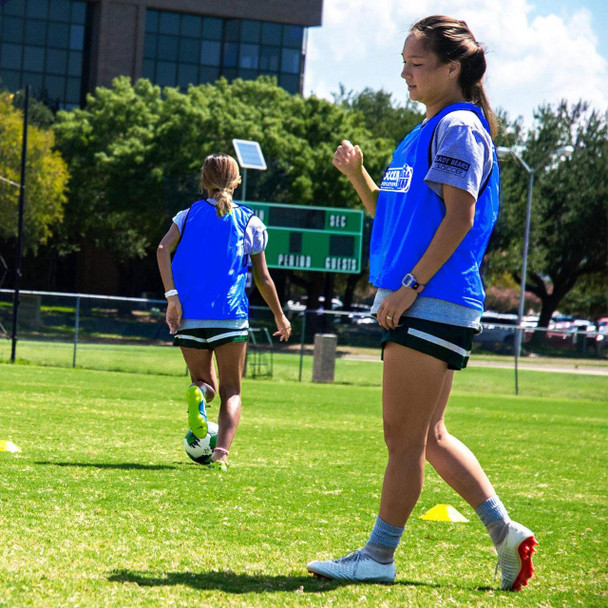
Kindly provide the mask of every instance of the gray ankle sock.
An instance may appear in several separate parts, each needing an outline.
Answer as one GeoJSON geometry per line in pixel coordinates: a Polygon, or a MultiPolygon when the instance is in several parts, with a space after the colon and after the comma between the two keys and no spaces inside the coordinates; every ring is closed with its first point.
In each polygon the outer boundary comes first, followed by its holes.
{"type": "Polygon", "coordinates": [[[508,532],[509,526],[509,521],[502,520],[498,520],[487,525],[486,528],[495,546],[497,546],[503,541],[506,536],[508,532]]]}
{"type": "Polygon", "coordinates": [[[504,539],[508,531],[508,526],[510,519],[504,505],[498,497],[494,496],[485,501],[475,509],[476,514],[478,515],[485,526],[494,544],[497,545],[504,539]]]}
{"type": "Polygon", "coordinates": [[[393,562],[395,551],[399,543],[405,527],[394,526],[383,520],[378,516],[375,524],[367,543],[361,550],[363,554],[368,556],[380,563],[385,564],[393,562]]]}
{"type": "Polygon", "coordinates": [[[395,548],[373,544],[368,542],[361,550],[362,554],[366,555],[375,561],[384,564],[388,564],[394,561],[395,548]]]}

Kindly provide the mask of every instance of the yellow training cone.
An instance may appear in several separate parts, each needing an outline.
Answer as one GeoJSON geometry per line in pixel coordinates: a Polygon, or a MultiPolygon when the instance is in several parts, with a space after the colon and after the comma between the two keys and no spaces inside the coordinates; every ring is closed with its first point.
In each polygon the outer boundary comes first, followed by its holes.
{"type": "Polygon", "coordinates": [[[456,522],[469,522],[466,518],[456,510],[452,505],[440,504],[432,508],[419,518],[421,519],[433,521],[456,522]]]}
{"type": "Polygon", "coordinates": [[[14,453],[17,452],[21,452],[21,449],[16,445],[12,442],[7,440],[0,440],[0,452],[10,452],[14,453]]]}

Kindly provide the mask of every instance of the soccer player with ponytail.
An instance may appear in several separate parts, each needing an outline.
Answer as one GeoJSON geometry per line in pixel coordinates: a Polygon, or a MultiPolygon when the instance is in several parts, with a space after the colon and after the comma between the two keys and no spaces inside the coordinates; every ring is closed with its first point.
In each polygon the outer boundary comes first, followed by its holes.
{"type": "Polygon", "coordinates": [[[370,282],[378,288],[373,309],[383,330],[383,423],[388,455],[378,516],[366,545],[338,560],[314,561],[307,565],[310,572],[325,578],[366,582],[392,582],[396,574],[394,554],[423,486],[425,459],[474,510],[486,527],[498,553],[502,590],[519,590],[532,575],[532,554],[536,543],[532,531],[512,520],[474,454],[446,429],[444,417],[455,371],[467,366],[474,334],[480,331],[485,295],[479,270],[499,209],[499,168],[493,142],[497,123],[481,82],[486,70],[485,52],[464,21],[436,14],[416,22],[410,29],[402,52],[404,77],[411,100],[423,103],[427,117],[399,145],[379,187],[366,171],[360,147],[344,140],[336,150],[332,164],[347,176],[374,221],[370,249],[370,282]]]}
{"type": "Polygon", "coordinates": [[[167,301],[166,321],[174,338],[174,345],[180,347],[193,382],[186,392],[189,426],[196,437],[205,437],[208,431],[205,405],[218,393],[218,384],[213,363],[214,352],[218,368],[220,403],[217,444],[211,460],[220,468],[225,465],[241,416],[241,386],[248,335],[248,299],[245,291],[249,256],[252,264],[254,281],[260,293],[273,312],[280,340],[287,340],[291,333],[291,325],[282,310],[274,283],[267,268],[264,252],[267,242],[267,230],[250,208],[233,202],[233,193],[241,181],[237,161],[229,155],[215,154],[206,158],[201,169],[200,186],[210,197],[198,201],[176,215],[170,228],[157,247],[157,259],[167,301]]]}

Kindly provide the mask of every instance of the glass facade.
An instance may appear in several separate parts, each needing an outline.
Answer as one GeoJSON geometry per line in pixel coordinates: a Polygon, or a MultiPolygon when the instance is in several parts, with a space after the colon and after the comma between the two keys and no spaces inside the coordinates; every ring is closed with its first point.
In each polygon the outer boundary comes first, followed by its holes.
{"type": "MultiPolygon", "coordinates": [[[[141,75],[162,86],[173,86],[185,90],[189,84],[215,82],[221,75],[230,80],[238,77],[249,80],[265,75],[275,76],[279,85],[291,93],[300,93],[303,74],[306,26],[201,15],[146,8],[142,71],[141,75]]],[[[70,109],[82,105],[88,88],[96,87],[99,82],[89,82],[90,74],[95,74],[106,82],[118,74],[104,72],[99,66],[107,69],[104,57],[96,57],[91,46],[91,31],[99,35],[100,3],[83,0],[0,0],[0,88],[16,92],[29,84],[32,95],[54,109],[70,109]]],[[[135,62],[131,59],[125,58],[122,68],[136,79],[140,74],[129,73],[135,62]]],[[[137,24],[135,20],[132,25],[134,32],[137,24]]],[[[111,69],[115,69],[115,63],[110,62],[111,69]]]]}
{"type": "Polygon", "coordinates": [[[252,20],[230,19],[154,10],[147,10],[142,76],[161,86],[175,86],[185,89],[190,84],[213,82],[223,75],[229,80],[239,77],[247,80],[254,79],[261,75],[275,76],[280,86],[292,93],[301,93],[301,78],[303,71],[303,50],[305,27],[297,25],[288,25],[252,20]]]}
{"type": "Polygon", "coordinates": [[[15,91],[29,85],[33,95],[51,107],[67,109],[79,106],[83,97],[83,70],[86,41],[87,2],[82,0],[10,0],[0,5],[0,87],[15,91]]]}

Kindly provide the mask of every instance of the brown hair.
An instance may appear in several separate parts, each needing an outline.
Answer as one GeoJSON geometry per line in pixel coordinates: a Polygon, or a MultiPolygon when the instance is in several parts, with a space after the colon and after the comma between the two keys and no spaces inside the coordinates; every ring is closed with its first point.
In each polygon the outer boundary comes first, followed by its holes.
{"type": "Polygon", "coordinates": [[[236,188],[241,182],[241,178],[238,165],[234,158],[225,154],[214,154],[206,157],[201,168],[200,186],[202,190],[207,190],[210,196],[215,199],[217,204],[216,208],[217,216],[222,217],[229,213],[232,207],[233,193],[236,188]]]}
{"type": "Polygon", "coordinates": [[[410,32],[420,36],[421,40],[445,63],[457,62],[461,65],[459,81],[465,99],[481,108],[489,125],[492,138],[496,137],[497,129],[497,120],[486,95],[482,80],[486,70],[485,50],[476,40],[465,21],[441,15],[433,15],[420,20],[412,25],[410,32]]]}

